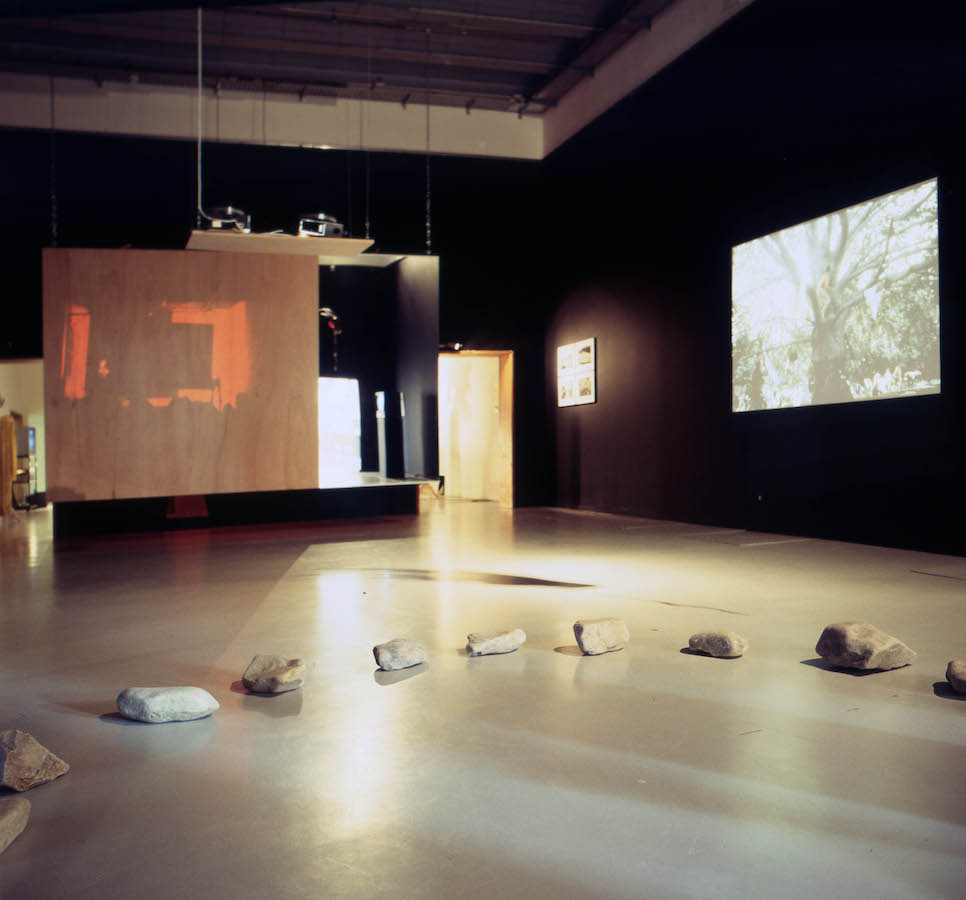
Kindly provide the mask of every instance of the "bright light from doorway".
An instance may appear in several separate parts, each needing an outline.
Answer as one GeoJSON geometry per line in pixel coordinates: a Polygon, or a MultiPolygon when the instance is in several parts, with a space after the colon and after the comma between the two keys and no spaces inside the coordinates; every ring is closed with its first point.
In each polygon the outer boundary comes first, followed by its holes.
{"type": "Polygon", "coordinates": [[[361,418],[358,380],[354,379],[326,377],[318,379],[319,441],[319,487],[326,487],[348,475],[357,475],[361,468],[360,442],[361,438],[361,418]]]}

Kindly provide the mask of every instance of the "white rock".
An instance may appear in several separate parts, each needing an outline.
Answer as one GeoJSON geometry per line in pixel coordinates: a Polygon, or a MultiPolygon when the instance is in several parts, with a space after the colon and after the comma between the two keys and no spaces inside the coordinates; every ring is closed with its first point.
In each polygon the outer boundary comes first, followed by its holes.
{"type": "Polygon", "coordinates": [[[946,673],[946,678],[951,687],[958,693],[966,694],[966,660],[961,659],[948,662],[946,673]]]}
{"type": "Polygon", "coordinates": [[[427,653],[424,647],[416,641],[404,638],[397,638],[373,647],[373,653],[377,664],[381,670],[389,671],[407,668],[424,662],[427,658],[427,653]]]}
{"type": "Polygon", "coordinates": [[[208,692],[200,688],[191,686],[179,686],[175,687],[137,687],[124,689],[117,697],[116,702],[118,710],[124,717],[148,723],[159,723],[194,720],[209,715],[218,709],[220,705],[208,692]]]}
{"type": "Polygon", "coordinates": [[[629,640],[629,629],[624,621],[616,618],[582,619],[574,623],[573,629],[579,647],[584,654],[595,655],[622,649],[629,640]]]}
{"type": "Polygon", "coordinates": [[[30,814],[31,805],[28,799],[22,796],[14,796],[9,798],[0,798],[0,853],[2,853],[25,828],[30,814]]]}
{"type": "Polygon", "coordinates": [[[748,641],[742,636],[733,631],[723,630],[712,630],[692,635],[689,639],[689,648],[718,658],[734,658],[742,656],[749,647],[748,641]]]}
{"type": "Polygon", "coordinates": [[[305,664],[301,658],[289,659],[281,656],[269,654],[259,654],[254,657],[242,676],[242,684],[250,691],[264,693],[279,693],[294,690],[303,686],[305,677],[305,664]]]}
{"type": "Polygon", "coordinates": [[[816,646],[816,652],[828,662],[835,666],[865,670],[892,669],[909,665],[918,655],[901,641],[870,624],[859,622],[844,622],[830,625],[825,628],[816,646]]]}
{"type": "Polygon", "coordinates": [[[519,648],[526,640],[526,634],[521,628],[506,631],[478,632],[467,634],[467,652],[472,656],[509,653],[519,648]]]}

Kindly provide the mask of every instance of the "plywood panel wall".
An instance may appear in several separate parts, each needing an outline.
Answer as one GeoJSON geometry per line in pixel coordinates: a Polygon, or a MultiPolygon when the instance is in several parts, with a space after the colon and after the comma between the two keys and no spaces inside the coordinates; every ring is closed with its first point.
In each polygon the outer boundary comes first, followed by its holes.
{"type": "Polygon", "coordinates": [[[311,488],[317,486],[318,281],[315,260],[304,257],[185,251],[50,249],[44,251],[44,359],[45,363],[48,496],[53,500],[86,500],[311,488]]]}

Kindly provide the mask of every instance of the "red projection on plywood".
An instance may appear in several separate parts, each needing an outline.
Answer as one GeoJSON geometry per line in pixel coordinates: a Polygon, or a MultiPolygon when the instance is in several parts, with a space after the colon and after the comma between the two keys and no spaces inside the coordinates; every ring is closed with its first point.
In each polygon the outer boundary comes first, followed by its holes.
{"type": "Polygon", "coordinates": [[[250,348],[246,304],[240,301],[228,307],[210,307],[200,303],[175,303],[168,306],[171,312],[171,322],[175,324],[207,325],[212,327],[211,367],[212,389],[184,388],[178,390],[177,396],[196,402],[209,403],[219,410],[229,405],[236,406],[238,396],[248,390],[250,374],[250,348]]]}
{"type": "MultiPolygon", "coordinates": [[[[171,326],[201,326],[211,334],[209,352],[196,360],[203,363],[210,354],[210,370],[192,380],[184,371],[168,373],[167,389],[141,399],[154,408],[168,408],[176,398],[211,406],[220,411],[227,406],[236,407],[240,395],[248,391],[251,371],[251,348],[246,302],[240,301],[228,305],[217,306],[196,302],[163,302],[160,329],[152,324],[149,340],[158,342],[162,358],[184,347],[179,344],[186,332],[171,326]],[[180,379],[183,386],[176,386],[180,379]]],[[[71,305],[62,337],[60,376],[64,379],[64,397],[78,401],[87,397],[86,381],[89,352],[92,342],[96,348],[96,329],[92,336],[90,312],[86,307],[71,305]]],[[[104,379],[113,372],[106,358],[98,362],[96,373],[104,379]]],[[[122,407],[130,408],[130,398],[121,395],[118,399],[122,407]]],[[[154,309],[146,313],[147,318],[154,318],[154,309]]]]}
{"type": "Polygon", "coordinates": [[[83,306],[71,305],[69,310],[62,340],[60,374],[65,381],[64,392],[67,399],[81,399],[87,396],[85,388],[88,347],[90,334],[90,317],[89,310],[83,306]]]}

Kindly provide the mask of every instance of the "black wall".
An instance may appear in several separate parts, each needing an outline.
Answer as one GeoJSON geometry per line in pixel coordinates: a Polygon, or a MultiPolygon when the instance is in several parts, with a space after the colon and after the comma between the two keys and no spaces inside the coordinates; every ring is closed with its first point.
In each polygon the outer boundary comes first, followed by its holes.
{"type": "Polygon", "coordinates": [[[960,113],[966,94],[963,13],[958,5],[928,1],[904,12],[892,3],[761,0],[551,157],[545,171],[558,201],[550,220],[563,222],[568,209],[592,225],[579,257],[558,255],[557,304],[547,332],[545,375],[551,380],[556,345],[598,335],[598,404],[557,410],[547,394],[556,434],[556,483],[560,503],[595,509],[966,553],[966,530],[954,520],[963,500],[964,324],[962,312],[966,134],[960,113]],[[730,413],[730,249],[735,244],[936,175],[940,178],[940,269],[943,395],[939,396],[740,414],[730,413]]]}

